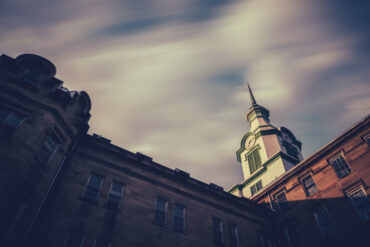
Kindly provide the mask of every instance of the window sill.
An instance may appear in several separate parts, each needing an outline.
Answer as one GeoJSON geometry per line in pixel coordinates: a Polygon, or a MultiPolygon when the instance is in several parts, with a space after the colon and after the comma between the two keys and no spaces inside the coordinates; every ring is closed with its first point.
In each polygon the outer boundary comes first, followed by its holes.
{"type": "Polygon", "coordinates": [[[90,203],[94,205],[98,205],[98,201],[97,200],[93,200],[86,198],[83,196],[79,196],[79,199],[82,201],[90,203]]]}
{"type": "Polygon", "coordinates": [[[164,224],[164,225],[157,223],[153,220],[152,223],[154,225],[162,228],[167,229],[169,228],[167,223],[164,224]]]}
{"type": "Polygon", "coordinates": [[[351,171],[349,173],[342,177],[338,177],[339,176],[335,173],[336,174],[338,181],[339,181],[346,178],[351,175],[351,174],[355,171],[351,169],[351,171]]]}
{"type": "Polygon", "coordinates": [[[104,208],[111,211],[118,213],[121,213],[122,211],[121,207],[114,207],[107,204],[104,204],[103,207],[104,208]]]}
{"type": "Polygon", "coordinates": [[[318,191],[312,194],[313,195],[308,195],[306,192],[306,197],[308,198],[312,198],[313,197],[321,192],[319,189],[318,191]]]}
{"type": "Polygon", "coordinates": [[[182,234],[186,235],[186,233],[187,235],[186,230],[181,230],[173,228],[173,231],[176,233],[182,234]]]}

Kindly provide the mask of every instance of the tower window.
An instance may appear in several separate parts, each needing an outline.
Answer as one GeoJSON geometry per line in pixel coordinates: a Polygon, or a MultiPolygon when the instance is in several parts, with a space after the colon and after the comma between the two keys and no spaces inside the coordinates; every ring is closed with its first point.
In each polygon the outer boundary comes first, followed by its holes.
{"type": "Polygon", "coordinates": [[[160,226],[165,226],[166,222],[167,210],[168,205],[168,201],[165,199],[158,197],[157,200],[156,204],[155,213],[154,223],[160,226]]]}
{"type": "Polygon", "coordinates": [[[184,232],[185,230],[185,207],[178,204],[175,204],[174,215],[174,230],[180,232],[184,232]]]}
{"type": "Polygon", "coordinates": [[[239,243],[238,228],[236,225],[232,224],[230,226],[230,247],[239,247],[239,243]]]}
{"type": "Polygon", "coordinates": [[[124,184],[121,183],[113,180],[107,202],[107,206],[114,208],[119,208],[123,190],[124,188],[124,184]]]}
{"type": "Polygon", "coordinates": [[[348,175],[351,171],[351,170],[348,164],[345,160],[343,156],[344,155],[340,155],[330,160],[330,162],[335,171],[336,174],[338,178],[342,178],[348,175]]]}
{"type": "Polygon", "coordinates": [[[258,149],[255,149],[255,150],[248,154],[247,156],[247,160],[249,165],[250,171],[251,174],[255,172],[261,165],[261,161],[258,149]]]}
{"type": "Polygon", "coordinates": [[[362,187],[359,187],[352,191],[347,194],[349,198],[350,198],[358,213],[360,217],[363,221],[369,221],[370,219],[370,201],[368,197],[366,195],[362,187]]]}
{"type": "Polygon", "coordinates": [[[213,233],[215,246],[222,246],[224,245],[223,228],[223,222],[219,219],[215,217],[213,219],[213,233]]]}
{"type": "Polygon", "coordinates": [[[99,194],[102,183],[104,178],[103,177],[103,176],[96,174],[91,174],[85,191],[84,198],[90,201],[94,202],[96,201],[99,194]]]}
{"type": "Polygon", "coordinates": [[[298,153],[297,149],[292,145],[288,143],[285,143],[284,146],[286,150],[288,155],[295,158],[295,159],[299,160],[298,153]]]}
{"type": "Polygon", "coordinates": [[[251,191],[251,194],[252,196],[262,189],[262,181],[258,181],[258,182],[250,187],[251,191]]]}
{"type": "Polygon", "coordinates": [[[318,190],[314,181],[311,175],[308,175],[302,179],[302,183],[307,196],[311,196],[318,192],[318,190]]]}
{"type": "Polygon", "coordinates": [[[333,224],[330,218],[328,211],[326,207],[320,207],[315,210],[314,213],[313,212],[317,224],[323,237],[326,238],[327,238],[334,235],[335,233],[334,225],[333,224]]]}

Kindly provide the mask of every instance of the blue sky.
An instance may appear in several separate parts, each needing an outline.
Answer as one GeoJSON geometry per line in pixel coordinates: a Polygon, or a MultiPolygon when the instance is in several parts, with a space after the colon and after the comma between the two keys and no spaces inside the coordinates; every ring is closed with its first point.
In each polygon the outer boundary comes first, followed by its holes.
{"type": "Polygon", "coordinates": [[[172,168],[177,167],[191,173],[193,177],[208,182],[214,182],[226,188],[242,180],[241,169],[236,160],[235,152],[239,147],[241,138],[250,128],[244,117],[250,105],[246,84],[248,80],[254,91],[257,102],[270,110],[272,125],[288,127],[303,144],[303,155],[307,157],[370,112],[370,7],[369,1],[328,1],[264,0],[254,1],[136,0],[69,0],[59,1],[37,0],[2,0],[0,4],[0,52],[15,57],[23,53],[33,53],[41,55],[54,62],[57,68],[57,76],[70,90],[86,90],[92,99],[91,133],[97,133],[111,139],[113,143],[134,152],[139,151],[153,157],[155,161],[172,168]]]}

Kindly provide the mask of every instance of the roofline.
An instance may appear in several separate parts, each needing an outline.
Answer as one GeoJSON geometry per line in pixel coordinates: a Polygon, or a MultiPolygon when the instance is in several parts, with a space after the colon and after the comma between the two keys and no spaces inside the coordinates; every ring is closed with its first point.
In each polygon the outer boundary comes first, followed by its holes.
{"type": "Polygon", "coordinates": [[[289,179],[298,172],[308,166],[322,155],[327,152],[340,142],[347,138],[348,136],[362,127],[366,127],[366,123],[370,121],[370,114],[368,114],[358,122],[347,129],[327,144],[325,145],[306,159],[301,162],[294,167],[271,182],[258,193],[253,197],[249,197],[254,201],[261,199],[263,195],[279,186],[284,182],[289,179]]]}
{"type": "MultiPolygon", "coordinates": [[[[154,171],[156,171],[164,175],[172,177],[179,181],[179,180],[176,176],[176,169],[172,169],[168,167],[153,161],[152,158],[141,153],[133,153],[123,148],[118,146],[111,143],[110,140],[98,135],[86,134],[86,141],[94,144],[102,148],[117,152],[122,155],[122,156],[137,162],[139,164],[145,169],[151,168],[154,171]],[[144,159],[141,157],[144,156],[144,159]]],[[[212,195],[222,197],[222,198],[244,206],[246,206],[258,212],[265,211],[265,209],[260,205],[252,201],[248,198],[241,198],[231,194],[224,190],[215,190],[212,183],[208,184],[190,176],[187,179],[180,179],[189,185],[198,186],[196,187],[201,188],[212,195]]]]}

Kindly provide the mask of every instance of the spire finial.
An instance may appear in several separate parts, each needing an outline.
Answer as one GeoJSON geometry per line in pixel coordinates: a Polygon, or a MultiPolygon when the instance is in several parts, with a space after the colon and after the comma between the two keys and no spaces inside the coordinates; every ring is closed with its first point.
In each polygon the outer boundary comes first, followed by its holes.
{"type": "Polygon", "coordinates": [[[247,83],[248,85],[249,93],[252,106],[257,104],[251,89],[249,83],[247,83]]]}

